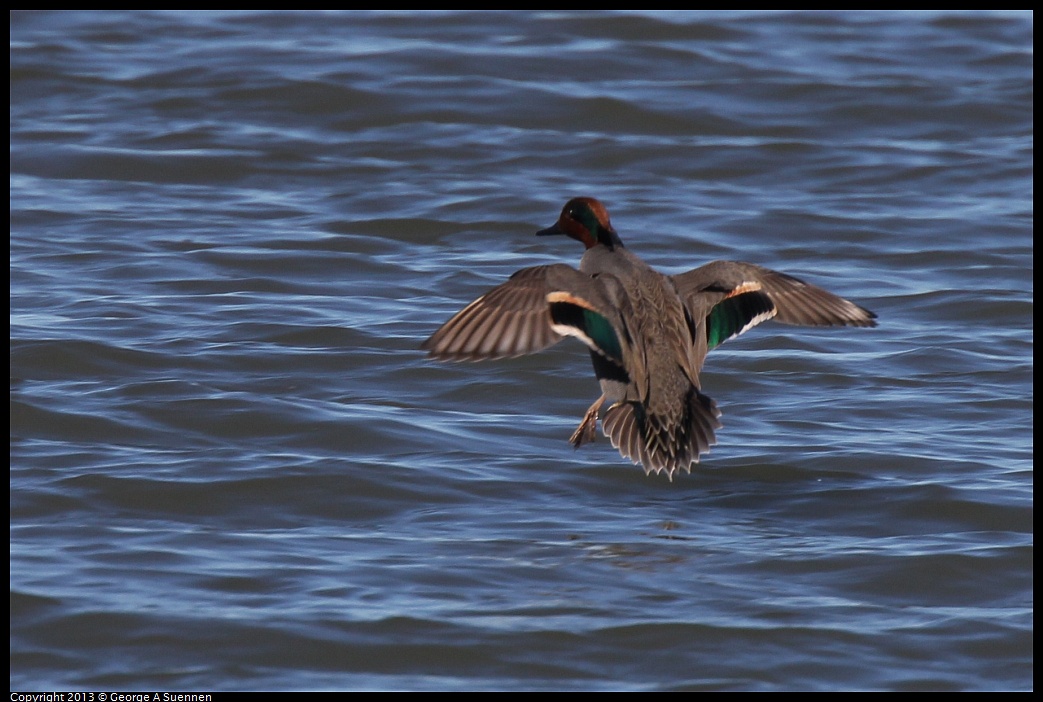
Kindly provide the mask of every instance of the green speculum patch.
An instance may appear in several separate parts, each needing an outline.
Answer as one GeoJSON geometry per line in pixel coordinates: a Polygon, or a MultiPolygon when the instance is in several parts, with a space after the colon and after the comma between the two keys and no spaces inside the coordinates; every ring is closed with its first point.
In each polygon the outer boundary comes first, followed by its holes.
{"type": "Polygon", "coordinates": [[[725,341],[743,332],[755,319],[772,311],[773,306],[769,298],[760,291],[752,291],[724,299],[715,306],[707,317],[706,329],[708,350],[713,349],[725,341]]]}
{"type": "Polygon", "coordinates": [[[590,340],[605,355],[617,360],[621,360],[622,354],[621,346],[618,336],[609,321],[602,315],[594,311],[571,303],[560,302],[550,304],[551,317],[555,324],[573,327],[590,340]]]}

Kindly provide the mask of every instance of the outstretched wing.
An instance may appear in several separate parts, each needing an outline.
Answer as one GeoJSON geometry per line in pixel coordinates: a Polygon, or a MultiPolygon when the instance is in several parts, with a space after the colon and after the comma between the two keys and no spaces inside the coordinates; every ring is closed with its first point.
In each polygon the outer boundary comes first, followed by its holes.
{"type": "Polygon", "coordinates": [[[769,319],[789,324],[813,326],[832,326],[841,325],[865,327],[876,326],[876,314],[847,300],[792,276],[749,263],[726,261],[715,261],[688,272],[671,277],[695,327],[692,334],[697,366],[701,366],[707,352],[722,343],[769,319]]]}
{"type": "Polygon", "coordinates": [[[672,277],[679,293],[693,312],[703,308],[718,295],[721,300],[748,292],[761,291],[770,301],[776,312],[774,318],[778,321],[789,324],[816,326],[831,326],[840,325],[866,327],[876,326],[876,314],[841,297],[789,275],[753,264],[729,261],[716,261],[696,269],[672,277]]]}
{"type": "MultiPolygon", "coordinates": [[[[672,277],[679,293],[691,313],[710,316],[717,313],[722,318],[719,322],[724,332],[734,328],[735,334],[721,336],[718,343],[742,332],[760,322],[772,318],[787,324],[815,326],[830,326],[841,325],[867,327],[876,326],[876,314],[841,297],[789,275],[753,264],[729,261],[716,261],[696,269],[672,277]],[[724,302],[728,314],[718,313],[716,308],[724,302]],[[732,321],[725,324],[725,316],[732,321]]],[[[712,325],[707,331],[712,335],[714,331],[712,325]]]]}
{"type": "Polygon", "coordinates": [[[563,337],[552,329],[546,297],[548,293],[547,274],[549,269],[558,266],[538,266],[517,271],[510,279],[477,299],[455,315],[420,346],[433,357],[442,360],[478,360],[511,357],[537,352],[558,342],[563,337]]]}
{"type": "Polygon", "coordinates": [[[557,343],[564,336],[575,336],[597,352],[616,362],[621,362],[621,342],[616,330],[618,319],[600,281],[565,264],[556,264],[522,269],[504,283],[477,299],[447,322],[420,346],[433,357],[442,360],[481,360],[511,357],[537,352],[557,343]]]}

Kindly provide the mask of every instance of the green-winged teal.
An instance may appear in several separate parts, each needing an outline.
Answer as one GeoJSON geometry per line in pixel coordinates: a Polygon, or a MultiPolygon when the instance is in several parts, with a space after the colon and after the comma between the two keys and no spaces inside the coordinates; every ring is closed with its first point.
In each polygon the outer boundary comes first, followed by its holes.
{"type": "Polygon", "coordinates": [[[719,260],[674,276],[662,275],[626,249],[610,223],[607,209],[594,198],[578,197],[566,203],[556,224],[537,235],[565,234],[586,246],[578,271],[565,263],[524,268],[459,312],[423,343],[422,348],[439,360],[483,360],[517,356],[542,350],[571,335],[587,344],[603,394],[591,406],[570,440],[576,448],[594,439],[599,417],[605,434],[623,456],[643,465],[646,473],[665,471],[670,480],[681,469],[687,471],[713,443],[720,413],[714,401],[700,391],[699,373],[708,351],[769,318],[790,324],[821,326],[841,325],[875,327],[875,313],[789,275],[748,263],[719,260]]]}

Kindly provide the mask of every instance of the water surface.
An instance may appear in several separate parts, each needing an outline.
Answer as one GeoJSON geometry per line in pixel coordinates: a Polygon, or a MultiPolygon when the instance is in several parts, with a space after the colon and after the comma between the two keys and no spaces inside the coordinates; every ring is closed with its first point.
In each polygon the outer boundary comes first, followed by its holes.
{"type": "Polygon", "coordinates": [[[10,485],[11,689],[228,689],[812,689],[1032,689],[1033,658],[1032,346],[1033,37],[1031,13],[125,13],[65,12],[11,14],[10,485]],[[577,242],[533,237],[574,194],[600,197],[629,248],[671,274],[722,257],[772,266],[826,287],[879,313],[879,328],[809,330],[768,323],[712,352],[702,383],[724,413],[718,444],[689,477],[647,477],[602,440],[575,452],[566,441],[598,391],[585,350],[571,342],[534,357],[484,364],[431,363],[417,346],[455,311],[523,266],[580,259],[577,242]]]}

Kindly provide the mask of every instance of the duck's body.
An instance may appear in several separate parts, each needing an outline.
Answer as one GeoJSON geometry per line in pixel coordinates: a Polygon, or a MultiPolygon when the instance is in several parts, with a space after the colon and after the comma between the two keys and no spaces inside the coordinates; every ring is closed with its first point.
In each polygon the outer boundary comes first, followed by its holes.
{"type": "Polygon", "coordinates": [[[567,336],[575,336],[588,345],[603,395],[592,405],[570,441],[577,447],[594,439],[599,417],[605,433],[621,454],[644,466],[647,473],[665,471],[670,479],[680,469],[687,471],[715,441],[714,430],[720,426],[715,402],[700,391],[699,373],[708,350],[771,317],[791,324],[875,326],[874,313],[798,279],[751,264],[719,260],[675,277],[662,275],[624,248],[602,204],[592,198],[575,198],[567,203],[556,225],[537,234],[565,234],[584,243],[586,251],[577,270],[562,263],[523,269],[454,316],[422,345],[433,357],[444,360],[479,360],[515,356],[540,351],[567,336]]]}

